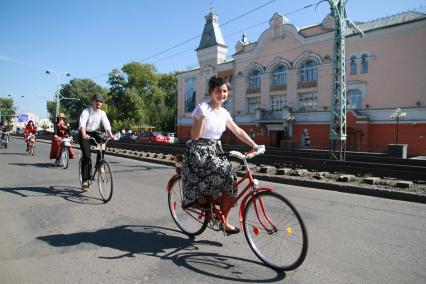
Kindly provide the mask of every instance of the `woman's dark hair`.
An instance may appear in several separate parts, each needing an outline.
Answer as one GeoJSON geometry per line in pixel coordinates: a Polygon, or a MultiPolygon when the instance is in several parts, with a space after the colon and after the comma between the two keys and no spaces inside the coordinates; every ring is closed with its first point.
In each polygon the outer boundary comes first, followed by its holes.
{"type": "Polygon", "coordinates": [[[221,86],[225,84],[227,86],[228,90],[228,92],[231,88],[230,84],[223,79],[224,78],[218,77],[216,77],[214,76],[210,78],[209,83],[209,94],[214,91],[214,89],[221,86]]]}

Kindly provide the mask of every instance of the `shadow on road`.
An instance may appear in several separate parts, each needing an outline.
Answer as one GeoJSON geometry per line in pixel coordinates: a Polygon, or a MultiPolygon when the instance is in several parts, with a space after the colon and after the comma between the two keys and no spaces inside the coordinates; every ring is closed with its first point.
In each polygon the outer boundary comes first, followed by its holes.
{"type": "Polygon", "coordinates": [[[206,276],[231,281],[258,283],[273,282],[279,281],[285,278],[285,274],[276,272],[264,266],[262,263],[250,260],[232,256],[227,256],[216,253],[202,253],[200,247],[207,246],[222,247],[222,243],[206,240],[195,240],[184,235],[179,231],[167,228],[152,226],[124,225],[111,228],[103,229],[93,232],[83,232],[67,234],[61,234],[42,236],[36,238],[45,242],[54,247],[63,247],[76,246],[80,244],[87,243],[102,247],[112,248],[125,253],[115,256],[99,257],[103,259],[117,259],[125,257],[133,257],[137,254],[152,256],[165,260],[171,260],[177,265],[206,276]]]}
{"type": "Polygon", "coordinates": [[[28,153],[14,152],[2,152],[4,151],[0,152],[1,155],[16,155],[25,156],[29,156],[29,155],[28,153]]]}
{"type": "Polygon", "coordinates": [[[56,166],[53,162],[51,163],[9,163],[9,165],[16,165],[26,167],[30,167],[47,168],[58,168],[57,164],[56,166]]]}
{"type": "Polygon", "coordinates": [[[132,169],[116,169],[113,171],[114,173],[127,172],[147,171],[148,171],[156,169],[164,169],[169,167],[163,166],[149,166],[137,165],[135,166],[121,166],[119,167],[126,168],[134,168],[132,169]]]}
{"type": "Polygon", "coordinates": [[[63,186],[56,186],[44,187],[38,186],[40,187],[12,187],[0,188],[0,191],[6,192],[18,195],[22,197],[52,196],[60,197],[68,201],[77,203],[86,204],[98,205],[99,204],[104,204],[103,199],[84,195],[82,195],[80,188],[71,187],[63,186]]]}

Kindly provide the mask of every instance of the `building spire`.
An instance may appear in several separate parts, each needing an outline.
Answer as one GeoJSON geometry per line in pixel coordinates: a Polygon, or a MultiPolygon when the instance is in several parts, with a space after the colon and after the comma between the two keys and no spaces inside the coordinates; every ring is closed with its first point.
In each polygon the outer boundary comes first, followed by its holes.
{"type": "Polygon", "coordinates": [[[211,0],[210,11],[213,15],[214,13],[214,11],[213,0],[211,0]]]}

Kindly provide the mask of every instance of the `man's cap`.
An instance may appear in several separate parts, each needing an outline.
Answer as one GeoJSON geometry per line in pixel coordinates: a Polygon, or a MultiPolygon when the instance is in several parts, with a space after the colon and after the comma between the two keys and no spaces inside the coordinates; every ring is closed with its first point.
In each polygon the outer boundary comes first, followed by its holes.
{"type": "Polygon", "coordinates": [[[65,114],[61,112],[61,113],[58,114],[58,118],[66,118],[65,114]]]}
{"type": "Polygon", "coordinates": [[[92,100],[93,101],[95,100],[100,102],[104,102],[104,99],[102,95],[97,93],[93,95],[92,100]]]}

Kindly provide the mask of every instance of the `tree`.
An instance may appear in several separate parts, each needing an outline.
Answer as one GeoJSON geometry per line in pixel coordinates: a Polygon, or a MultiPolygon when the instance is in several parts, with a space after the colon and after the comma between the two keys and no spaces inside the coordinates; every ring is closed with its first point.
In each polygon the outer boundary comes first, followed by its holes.
{"type": "Polygon", "coordinates": [[[15,116],[15,112],[16,108],[14,106],[13,99],[11,98],[0,98],[0,119],[2,124],[6,123],[9,124],[14,116],[15,116]]]}
{"type": "MultiPolygon", "coordinates": [[[[66,117],[72,128],[78,128],[78,120],[82,110],[91,104],[91,98],[93,94],[98,93],[106,97],[108,93],[108,90],[96,84],[93,80],[89,79],[82,79],[76,78],[71,80],[68,84],[63,85],[62,89],[60,91],[61,97],[79,99],[77,100],[72,100],[62,99],[60,102],[60,112],[65,113],[66,117]]],[[[47,107],[51,121],[56,121],[55,114],[55,109],[56,103],[48,100],[47,107]]],[[[102,108],[107,111],[109,107],[106,105],[102,108]]]]}
{"type": "Polygon", "coordinates": [[[122,66],[121,70],[114,69],[109,75],[110,92],[108,97],[110,109],[109,113],[114,121],[113,126],[116,130],[120,130],[114,127],[121,127],[121,129],[128,129],[132,126],[149,125],[154,126],[158,130],[171,130],[175,128],[176,102],[176,91],[177,85],[176,74],[157,74],[154,66],[137,62],[131,62],[122,66]]]}

